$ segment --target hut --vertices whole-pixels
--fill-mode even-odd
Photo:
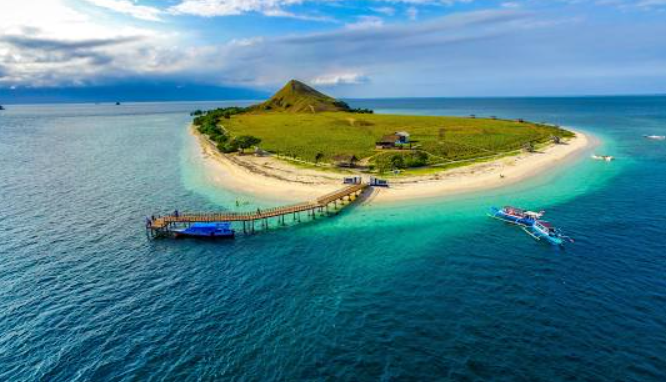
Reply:
[[[382,137],[380,140],[376,142],[376,148],[379,149],[389,149],[397,147],[395,146],[401,143],[401,139],[402,139],[399,135],[395,134],[390,134],[392,135],[387,135]]]
[[[405,144],[410,142],[410,135],[408,132],[404,131],[397,131],[399,132],[395,132],[395,135],[399,137],[399,143]]]
[[[337,167],[345,167],[350,168],[355,167],[357,162],[358,162],[358,158],[354,155],[346,154],[339,154],[341,155],[337,155],[332,158],[334,163]]]

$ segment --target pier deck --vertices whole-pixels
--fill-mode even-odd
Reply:
[[[285,225],[285,216],[291,215],[300,222],[300,213],[305,212],[314,218],[317,211],[324,212],[332,203],[336,206],[346,200],[352,202],[369,186],[365,184],[354,184],[320,197],[313,201],[284,206],[262,209],[252,212],[183,213],[176,215],[159,216],[147,223],[146,228],[152,236],[163,236],[169,234],[174,227],[186,226],[193,223],[208,222],[241,222],[244,233],[255,232],[255,222],[261,221],[264,227],[268,228],[268,219],[277,218],[281,224]]]

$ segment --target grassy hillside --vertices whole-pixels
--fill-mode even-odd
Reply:
[[[327,111],[350,111],[349,106],[345,103],[322,93],[307,85],[296,80],[291,80],[280,90],[268,100],[258,105],[250,107],[250,112],[260,112],[264,111],[298,113],[311,113]]]
[[[231,136],[251,135],[261,138],[261,149],[314,163],[317,153],[323,154],[322,161],[330,161],[335,155],[352,154],[360,159],[371,157],[375,158],[386,155],[387,150],[375,151],[375,142],[383,136],[398,131],[409,132],[417,150],[426,152],[429,158],[428,162],[433,163],[487,156],[519,149],[529,142],[536,143],[545,142],[555,135],[562,137],[571,136],[570,132],[554,127],[514,121],[449,117],[362,114],[342,112],[326,112],[317,114],[255,113],[234,115],[229,119],[225,119],[220,122]]]

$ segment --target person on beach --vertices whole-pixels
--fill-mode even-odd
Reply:
[[[177,219],[179,216],[179,211],[177,210],[174,211],[174,215]]]

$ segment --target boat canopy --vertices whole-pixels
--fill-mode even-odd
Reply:
[[[505,206],[504,209],[507,213],[515,214],[519,215],[523,215],[524,214],[524,210],[522,210],[522,209],[510,206]]]

